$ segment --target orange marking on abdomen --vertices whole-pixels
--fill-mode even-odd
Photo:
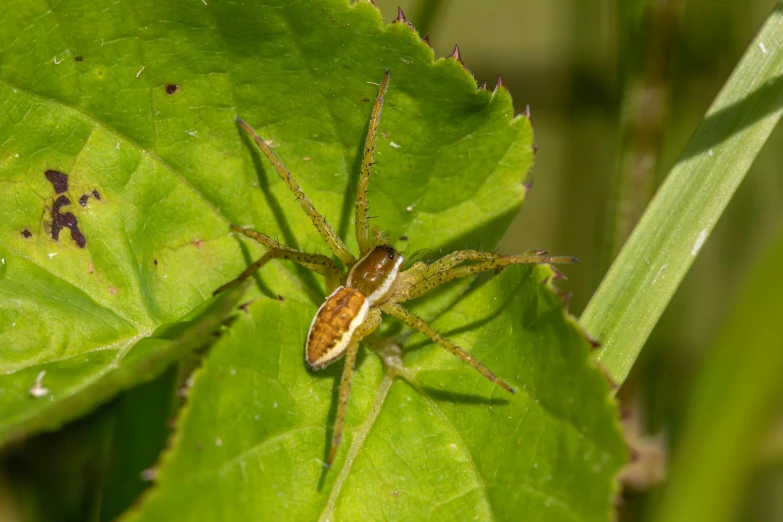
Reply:
[[[317,312],[310,327],[307,340],[306,353],[306,362],[312,369],[321,369],[343,355],[349,344],[352,336],[355,331],[366,319],[369,309],[369,304],[363,294],[355,289],[347,287],[339,287],[331,294]]]

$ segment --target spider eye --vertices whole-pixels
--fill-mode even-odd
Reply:
[[[393,260],[395,256],[395,253],[393,252],[389,252],[388,254],[388,258],[391,260]]]

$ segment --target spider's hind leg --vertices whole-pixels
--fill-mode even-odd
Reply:
[[[250,265],[238,276],[214,291],[214,296],[230,287],[243,281],[251,276],[270,260],[275,259],[287,259],[324,276],[326,280],[327,287],[330,291],[340,285],[343,272],[337,267],[331,259],[323,255],[305,253],[280,244],[264,234],[232,224],[232,229],[258,241],[270,249],[265,255]]]
[[[343,436],[344,424],[348,400],[350,392],[357,354],[360,342],[363,338],[375,331],[381,323],[381,316],[380,311],[376,308],[372,308],[364,323],[357,328],[352,337],[345,354],[344,368],[340,386],[337,411],[334,428],[332,444],[329,455],[326,462],[326,465],[329,469],[333,463]]]
[[[456,356],[469,364],[486,378],[511,393],[515,393],[514,389],[498,377],[488,368],[454,342],[442,336],[423,320],[408,310],[392,302],[387,302],[380,307],[386,313],[394,317],[403,323],[420,332],[430,339]]]

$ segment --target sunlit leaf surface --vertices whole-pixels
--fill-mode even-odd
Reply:
[[[392,71],[370,192],[373,220],[399,249],[411,252],[494,245],[521,204],[525,177],[533,160],[531,121],[514,115],[506,89],[477,90],[474,80],[456,59],[438,60],[407,24],[383,25],[376,9],[366,1],[351,7],[344,0],[291,1],[12,1],[0,23],[0,187],[2,263],[0,269],[0,440],[18,431],[57,425],[84,410],[68,409],[62,389],[83,389],[114,377],[106,370],[159,326],[181,319],[264,251],[227,233],[229,223],[250,225],[304,251],[326,252],[326,247],[283,184],[233,122],[240,115],[269,140],[315,204],[353,248],[353,195],[371,103],[385,68]],[[428,318],[450,309],[434,323],[521,390],[509,397],[448,354],[430,345],[404,355],[409,380],[388,377],[378,355],[362,352],[349,410],[347,435],[334,470],[322,475],[341,364],[317,375],[306,372],[303,360],[304,335],[324,289],[315,276],[282,263],[265,266],[254,292],[265,296],[247,309],[215,347],[197,379],[158,484],[135,515],[145,519],[332,518],[407,516],[549,520],[607,520],[613,479],[623,453],[604,381],[587,362],[588,344],[544,279],[552,276],[548,269],[511,269],[452,306],[456,290],[416,305]],[[33,400],[27,391],[43,368],[51,395]],[[422,338],[405,336],[399,341],[406,349],[424,346]]]

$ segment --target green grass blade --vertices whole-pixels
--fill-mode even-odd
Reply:
[[[783,44],[779,37],[783,32],[783,4],[779,3],[752,43],[711,107],[701,125],[661,187],[585,310],[581,320],[584,327],[603,345],[597,358],[618,384],[623,382],[652,330],[756,156],[777,123],[783,110]]]

